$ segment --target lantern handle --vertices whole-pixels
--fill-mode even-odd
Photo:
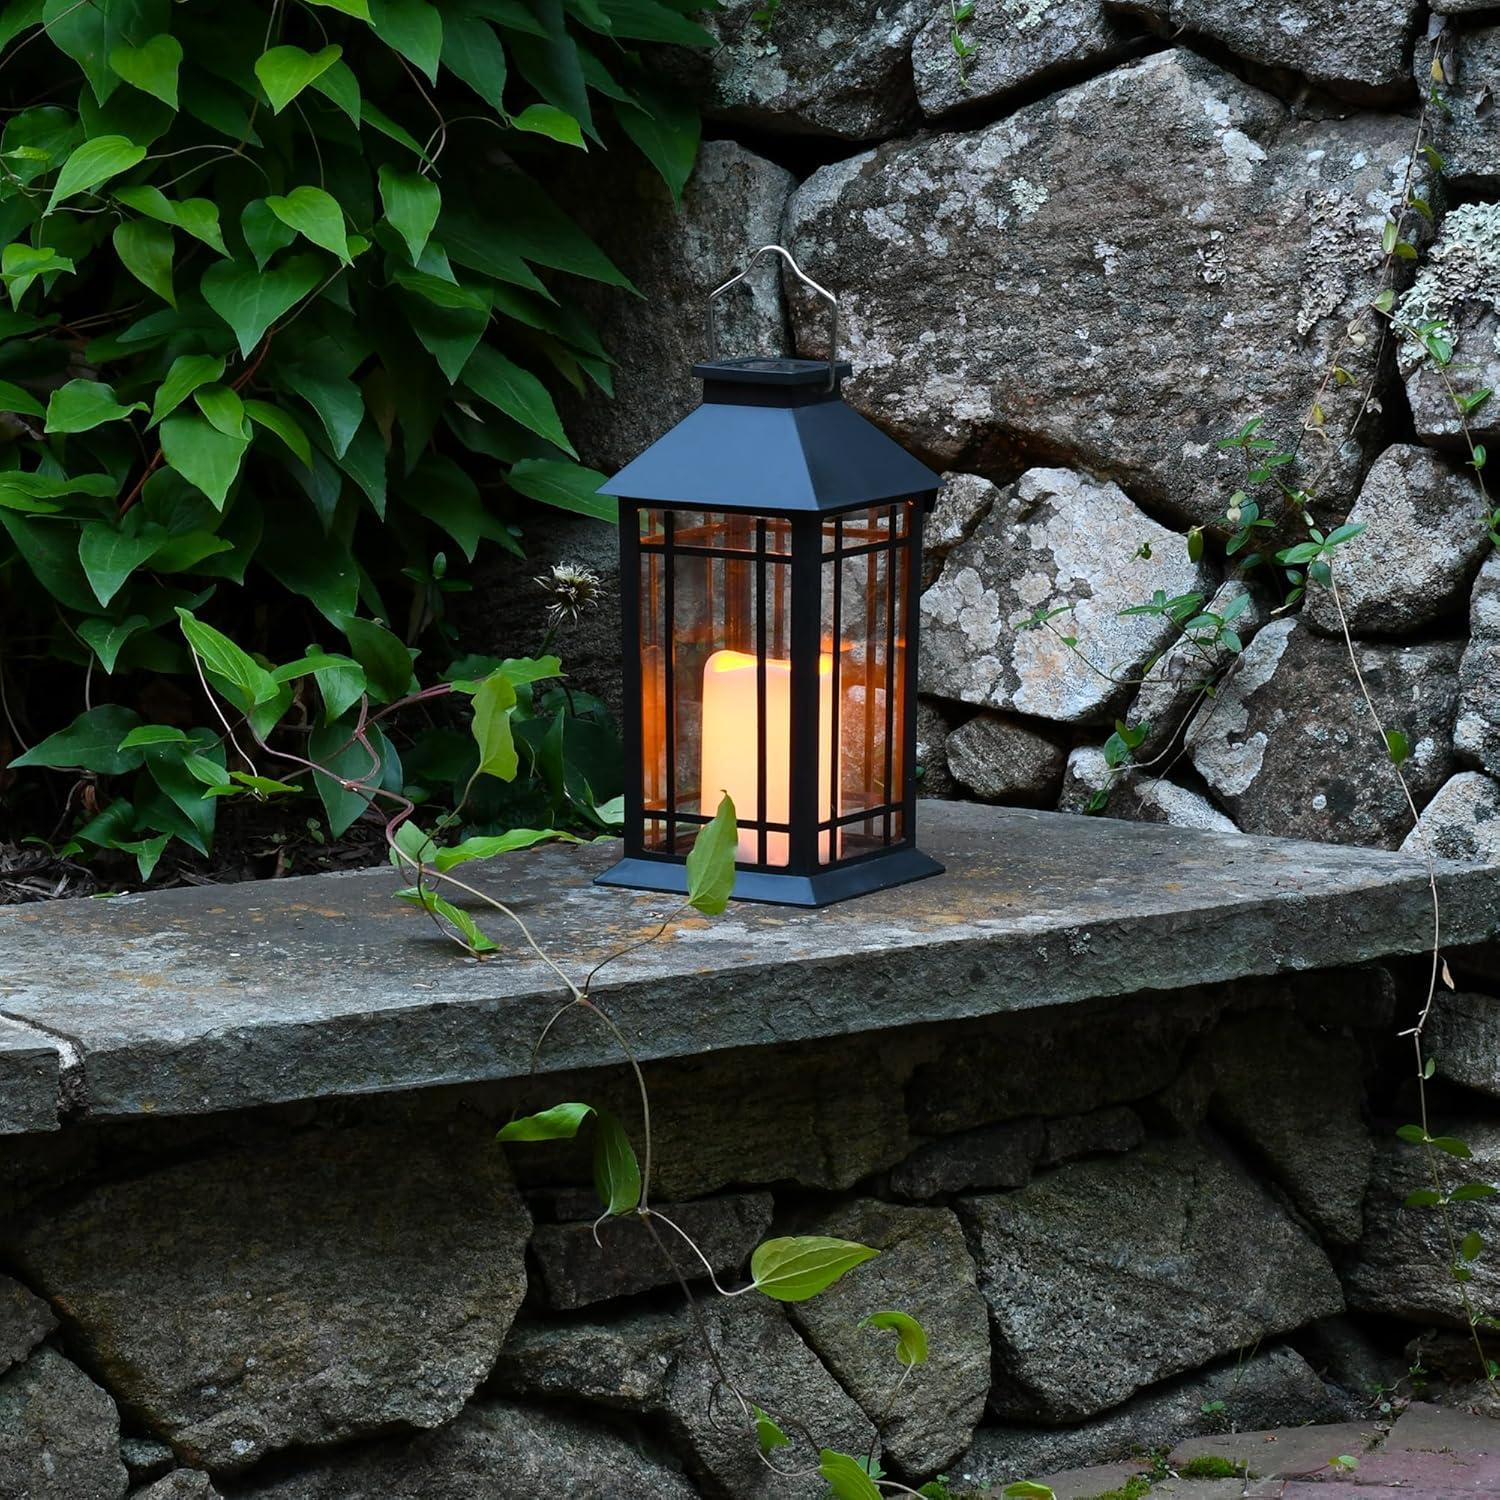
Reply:
[[[789,251],[779,244],[767,244],[756,249],[743,269],[711,292],[708,297],[708,343],[710,360],[718,359],[718,343],[715,310],[715,304],[718,298],[746,279],[762,257],[768,254],[775,254],[781,257],[799,281],[830,304],[831,314],[828,389],[833,390],[837,383],[836,367],[838,355],[839,325],[839,303],[835,295],[805,274]]]

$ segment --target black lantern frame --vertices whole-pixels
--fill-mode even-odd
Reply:
[[[727,789],[735,799],[740,841],[734,897],[812,907],[938,873],[943,868],[916,848],[916,665],[923,518],[935,499],[938,477],[842,402],[838,385],[851,368],[838,360],[711,359],[693,369],[704,382],[703,404],[602,487],[620,499],[625,751],[624,856],[599,883],[684,893],[686,852]],[[740,281],[763,254],[776,253],[836,310],[835,298],[806,278],[781,246],[766,246],[714,298]]]

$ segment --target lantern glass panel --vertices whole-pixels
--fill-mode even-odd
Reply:
[[[828,774],[830,796],[820,807],[820,825],[825,819],[834,837],[820,839],[820,862],[827,864],[881,851],[905,837],[904,816],[907,641],[912,502],[904,501],[825,518],[822,525],[822,612],[825,653],[832,657],[832,697],[838,709],[831,717]]]
[[[789,865],[791,664],[789,647],[792,528],[788,519],[731,512],[647,509],[641,515],[640,585],[643,844],[648,852],[683,855],[727,790],[735,802],[740,831],[737,862],[767,869]],[[832,757],[831,731],[818,736],[825,757]],[[830,721],[832,700],[825,692]]]

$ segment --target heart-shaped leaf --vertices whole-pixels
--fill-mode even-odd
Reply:
[[[350,258],[343,213],[335,199],[325,191],[311,186],[298,186],[289,195],[269,195],[264,201],[272,213],[285,225],[320,247],[331,252],[347,264]]]
[[[265,91],[274,113],[278,114],[308,86],[340,59],[343,50],[337,45],[326,46],[313,55],[294,45],[282,45],[268,50],[257,59],[254,70]]]
[[[62,166],[48,202],[46,213],[50,213],[61,203],[69,198],[98,186],[112,177],[137,165],[146,156],[146,148],[138,145],[121,135],[102,135],[87,141],[72,152]]]
[[[182,44],[169,34],[158,34],[137,47],[122,44],[113,48],[109,56],[109,64],[119,76],[135,87],[159,99],[174,110],[178,108],[178,74],[183,55]]]
[[[880,1252],[863,1244],[825,1236],[805,1236],[772,1239],[762,1243],[752,1255],[751,1272],[754,1285],[759,1291],[779,1302],[801,1302],[816,1296],[856,1266],[876,1256]]]

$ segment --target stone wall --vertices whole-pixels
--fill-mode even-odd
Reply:
[[[1432,1215],[1397,1212],[1421,1164],[1392,1134],[1409,1113],[1400,996],[1421,988],[1399,965],[1264,980],[650,1065],[660,1208],[695,1238],[725,1285],[743,1285],[749,1251],[768,1234],[825,1233],[869,1243],[881,1253],[812,1303],[712,1297],[698,1263],[674,1241],[673,1261],[694,1287],[707,1336],[737,1382],[796,1437],[788,1468],[809,1456],[795,1423],[914,1482],[945,1472],[959,1489],[1152,1449],[1195,1433],[1367,1415],[1409,1364],[1408,1341],[1461,1321]],[[34,1500],[117,1500],[124,1496],[332,1500],[814,1496],[820,1486],[776,1479],[737,1423],[677,1285],[638,1220],[605,1221],[595,1244],[587,1151],[566,1142],[500,1148],[492,1134],[510,1115],[577,1097],[637,1118],[628,1076],[616,1070],[181,1119],[86,1125],[11,1140],[0,1154],[0,1494]],[[1477,1161],[1454,1168],[1488,1180],[1500,1167],[1494,965],[1453,954],[1460,992],[1439,1013],[1434,1118],[1473,1144]],[[892,1346],[861,1319],[893,1307],[922,1320],[932,1351],[895,1406]],[[1500,1272],[1484,1257],[1470,1285],[1483,1311],[1500,1314]],[[1462,1206],[1460,1224],[1500,1230],[1493,1200]]]
[[[1500,577],[1441,372],[1407,346],[1391,362],[1368,304],[1382,282],[1381,224],[1400,196],[1430,65],[1426,26],[1440,31],[1447,105],[1429,127],[1444,164],[1440,181],[1419,158],[1415,176],[1436,214],[1415,265],[1396,263],[1407,315],[1446,319],[1455,339],[1452,377],[1466,390],[1500,386],[1500,120],[1488,101],[1500,56],[1500,5],[1379,0],[1253,6],[1216,0],[986,0],[964,28],[976,54],[961,77],[949,40],[948,5],[929,0],[731,0],[712,21],[722,45],[708,57],[659,59],[704,106],[709,140],[681,208],[613,160],[579,177],[571,199],[646,295],[591,294],[621,360],[619,401],[577,413],[586,458],[606,470],[629,457],[696,399],[688,368],[704,346],[703,293],[775,232],[843,300],[849,401],[945,473],[924,607],[922,755],[925,791],[1076,811],[1107,788],[1111,815],[1390,846],[1409,838],[1410,816],[1359,694],[1326,592],[1289,611],[1260,581],[1238,624],[1246,649],[1238,663],[1162,652],[1174,633],[1159,619],[1118,615],[1156,592],[1198,591],[1224,605],[1245,587],[1224,548],[1226,507],[1244,469],[1217,441],[1254,416],[1283,444],[1296,439],[1316,396],[1325,426],[1303,440],[1320,470],[1315,519],[1366,521],[1369,530],[1339,554],[1338,579],[1373,702],[1412,745],[1411,783],[1429,842],[1449,857],[1500,860]],[[783,346],[824,354],[824,318],[810,300],[779,307],[768,274],[729,331],[730,353]],[[1111,778],[1100,749],[1116,718],[1149,723],[1150,774]],[[584,685],[614,690],[608,614],[583,627],[575,643]],[[610,543],[580,523],[537,547],[607,557]],[[1016,619],[1064,602],[1077,606],[1065,631],[1017,631]],[[512,569],[504,625],[535,616],[520,570]],[[1500,437],[1500,399],[1475,414],[1477,439]],[[1204,560],[1188,562],[1183,532],[1207,527]],[[1223,691],[1204,698],[1198,684],[1228,666]],[[1318,390],[1333,357],[1351,379]]]

